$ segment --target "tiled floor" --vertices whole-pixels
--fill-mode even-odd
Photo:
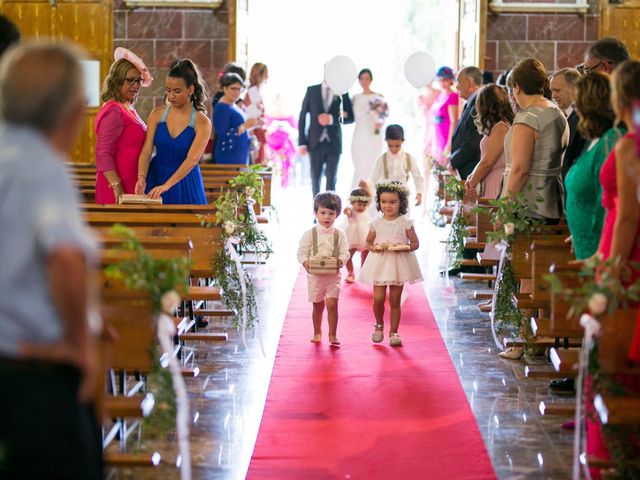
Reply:
[[[441,332],[477,421],[498,477],[504,479],[570,478],[573,435],[560,429],[561,418],[543,417],[538,412],[539,401],[571,402],[570,398],[551,398],[547,391],[547,379],[519,380],[513,370],[523,370],[524,362],[499,359],[490,331],[488,314],[479,313],[472,291],[487,287],[481,284],[463,282],[456,278],[445,280],[438,275],[445,231],[419,220],[417,228],[422,244],[418,253],[426,280],[424,286]],[[201,370],[199,377],[188,380],[191,408],[195,421],[191,428],[193,477],[199,479],[241,479],[245,477],[261,418],[278,340],[292,286],[298,269],[295,259],[295,250],[302,231],[310,226],[312,218],[308,211],[307,192],[292,188],[277,198],[278,214],[267,227],[276,252],[266,265],[252,267],[259,292],[260,332],[249,338],[249,348],[245,349],[232,326],[216,321],[216,327],[230,332],[229,342],[197,346],[197,363]],[[158,445],[166,464],[156,469],[124,469],[109,472],[110,478],[161,479],[180,478],[175,465],[175,444],[170,441]],[[260,346],[260,338],[264,347],[264,355]],[[417,472],[416,478],[425,478]]]

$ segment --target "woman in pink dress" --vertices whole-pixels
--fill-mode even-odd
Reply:
[[[440,86],[440,92],[436,97],[429,110],[429,117],[431,126],[430,130],[431,134],[430,142],[431,150],[430,154],[433,162],[437,162],[443,166],[447,164],[447,157],[450,152],[452,135],[459,118],[458,111],[459,98],[458,93],[453,90],[453,85],[455,77],[453,70],[449,67],[443,66],[437,71],[436,76]]]
[[[477,197],[495,199],[499,197],[501,190],[504,170],[506,165],[504,147],[504,140],[513,122],[514,114],[506,91],[495,84],[490,84],[481,88],[477,95],[475,106],[477,115],[476,122],[479,131],[483,136],[480,143],[480,161],[465,182],[465,188],[469,197],[473,199]]]
[[[143,62],[131,52],[119,46],[114,55],[116,60],[111,66],[103,84],[101,95],[103,104],[95,119],[96,145],[96,204],[116,204],[121,194],[134,194],[137,178],[138,158],[145,139],[146,125],[136,112],[134,105],[141,87],[151,85],[152,77]]]
[[[638,173],[640,169],[640,159],[636,148],[635,137],[637,133],[633,120],[633,104],[640,101],[640,61],[626,61],[618,66],[613,74],[612,105],[618,119],[628,126],[628,132],[616,145],[601,168],[600,179],[603,189],[602,202],[606,212],[605,222],[598,251],[604,260],[619,257],[623,268],[629,268],[631,272],[630,278],[625,278],[624,283],[629,284],[640,278],[640,272],[630,264],[640,261],[640,213],[638,193]],[[603,458],[609,458],[609,453],[603,437],[600,423],[594,421],[591,386],[586,384],[587,396],[585,408],[587,415],[587,454]],[[640,361],[640,317],[637,322],[628,357],[635,362]],[[636,376],[618,375],[618,379],[628,391],[639,394],[640,386]],[[599,470],[592,469],[591,476],[595,479],[600,478]]]

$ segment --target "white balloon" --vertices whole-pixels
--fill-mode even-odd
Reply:
[[[324,78],[327,83],[333,92],[338,95],[342,95],[346,93],[353,84],[357,77],[357,73],[355,65],[351,59],[343,55],[340,55],[333,58],[325,65],[324,72]]]
[[[434,79],[436,70],[433,58],[425,52],[418,51],[412,54],[406,61],[404,67],[405,76],[412,85],[417,88],[421,88],[431,83]]]

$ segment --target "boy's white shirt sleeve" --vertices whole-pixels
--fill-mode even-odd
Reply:
[[[416,189],[416,193],[423,193],[424,181],[413,155],[409,154],[410,166],[411,173],[414,183]]]
[[[312,237],[311,230],[307,230],[303,235],[300,242],[297,254],[297,258],[300,264],[302,264],[309,259],[311,255],[312,243]]]
[[[376,184],[383,180],[382,175],[383,177],[383,169],[382,160],[383,156],[379,156],[376,161],[373,168],[370,178],[370,186],[375,196]]]
[[[336,230],[339,234],[339,259],[344,263],[349,260],[350,256],[349,247],[349,243],[346,234],[343,230],[337,229]]]

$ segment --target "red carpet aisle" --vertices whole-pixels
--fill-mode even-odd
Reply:
[[[369,340],[374,323],[371,308],[371,287],[357,284],[343,286],[341,294],[338,336],[342,343],[340,348],[330,347],[325,332],[322,345],[309,343],[312,330],[305,275],[300,275],[294,288],[282,333],[263,417],[247,479],[489,479],[495,476],[481,436],[420,284],[407,287],[408,298],[403,307],[403,318],[399,330],[404,347],[389,347],[386,323],[384,344],[375,345]]]

